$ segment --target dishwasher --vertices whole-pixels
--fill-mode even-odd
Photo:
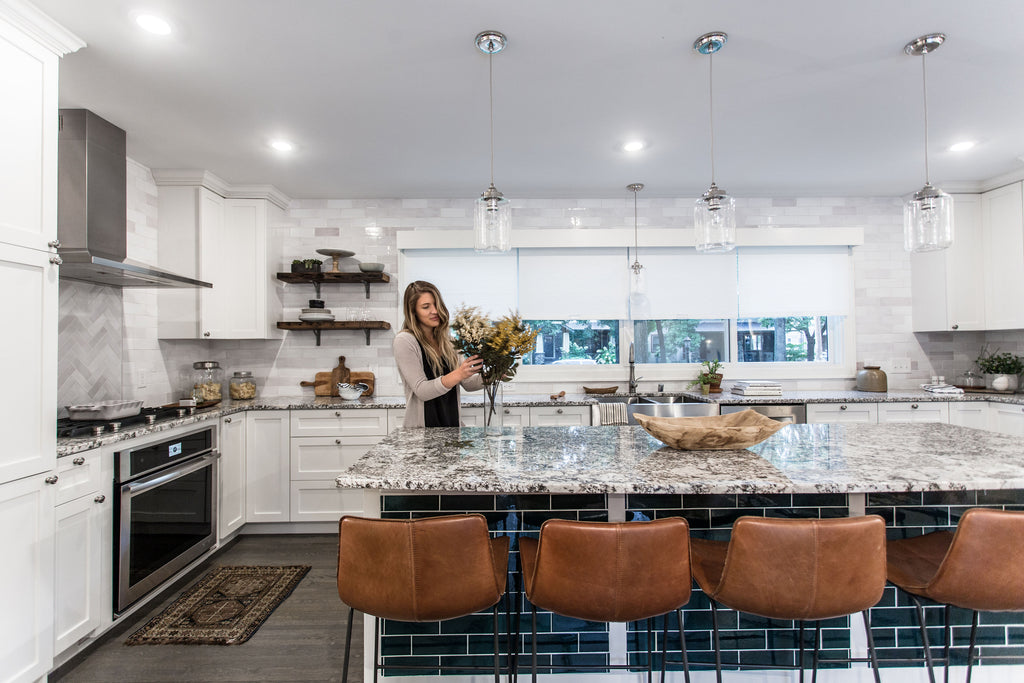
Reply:
[[[773,420],[788,423],[802,424],[806,422],[806,406],[802,404],[740,404],[736,405],[720,405],[721,414],[737,413],[743,410],[750,409]]]

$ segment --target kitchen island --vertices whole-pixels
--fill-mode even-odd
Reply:
[[[552,517],[600,521],[643,520],[675,515],[686,517],[695,536],[725,538],[734,519],[744,514],[792,517],[837,517],[873,513],[885,518],[890,537],[910,536],[956,525],[964,510],[975,505],[1024,510],[1024,453],[1018,440],[1002,435],[945,424],[842,425],[838,424],[789,425],[759,445],[740,451],[677,451],[666,447],[638,427],[548,427],[506,428],[501,438],[485,437],[478,428],[399,430],[389,435],[337,479],[338,486],[378,490],[381,517],[406,518],[460,512],[480,512],[488,518],[492,532],[512,537],[512,570],[518,565],[517,540],[521,534],[535,535],[544,520]],[[645,649],[645,633],[620,624],[591,624],[547,614],[540,621],[542,662],[568,674],[576,664],[638,661]],[[487,627],[469,618],[444,626],[384,622],[381,650],[389,675],[401,673],[401,662],[478,663]],[[728,613],[722,661],[755,664],[794,661],[794,624]],[[981,656],[974,680],[1014,680],[1022,671],[1013,666],[1024,645],[1024,617],[983,615]],[[890,587],[872,613],[873,633],[882,659],[912,656],[919,640],[910,605]],[[695,590],[684,615],[689,657],[698,667],[712,661],[709,603]],[[824,623],[824,653],[861,655],[865,648],[865,634],[844,617]],[[864,666],[829,668],[821,680],[866,681]],[[670,618],[669,658],[679,659],[678,624]],[[969,624],[969,614],[954,609],[955,625]],[[899,680],[923,680],[922,671],[906,671]],[[515,576],[510,585],[520,606],[523,602]],[[962,644],[962,628],[954,628],[955,645]]]

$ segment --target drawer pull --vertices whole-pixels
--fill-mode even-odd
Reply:
[[[847,405],[841,405],[840,408],[840,410],[844,411],[848,409]]]
[[[225,417],[224,419],[225,423],[230,423],[232,422],[232,418],[230,417]]]
[[[910,406],[912,410],[915,410],[919,408],[919,405],[917,404],[911,404],[911,406]]]
[[[105,502],[106,498],[104,494],[99,494],[94,498],[94,502],[97,503],[101,503]]]
[[[336,417],[341,417],[341,412],[339,411],[335,411],[335,413],[334,413]]]
[[[336,445],[341,445],[342,442],[340,438],[336,438],[335,441]]]
[[[56,265],[61,265],[63,262],[61,257],[59,256],[52,256],[48,259],[50,263]]]
[[[54,475],[52,475],[45,478],[44,481],[46,484],[53,485],[57,483],[58,481],[58,476]]]
[[[506,408],[503,411],[503,413],[507,415],[510,414],[510,409]]]
[[[563,414],[563,412],[564,412],[562,408],[558,408],[556,411],[557,414]]]
[[[84,457],[79,456],[73,459],[73,465],[79,466],[84,465],[85,461]]]

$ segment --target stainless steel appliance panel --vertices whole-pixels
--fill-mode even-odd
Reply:
[[[721,414],[728,414],[750,409],[774,420],[786,423],[802,424],[806,422],[806,407],[802,404],[741,404],[739,405],[721,405]]]

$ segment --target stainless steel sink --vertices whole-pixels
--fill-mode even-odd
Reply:
[[[662,417],[686,417],[719,415],[719,405],[696,402],[683,396],[650,396],[640,395],[620,396],[608,395],[596,397],[598,403],[625,403],[628,420],[628,424],[637,424],[634,415],[641,414]],[[597,425],[601,424],[600,410],[595,406],[592,412],[593,424]]]

